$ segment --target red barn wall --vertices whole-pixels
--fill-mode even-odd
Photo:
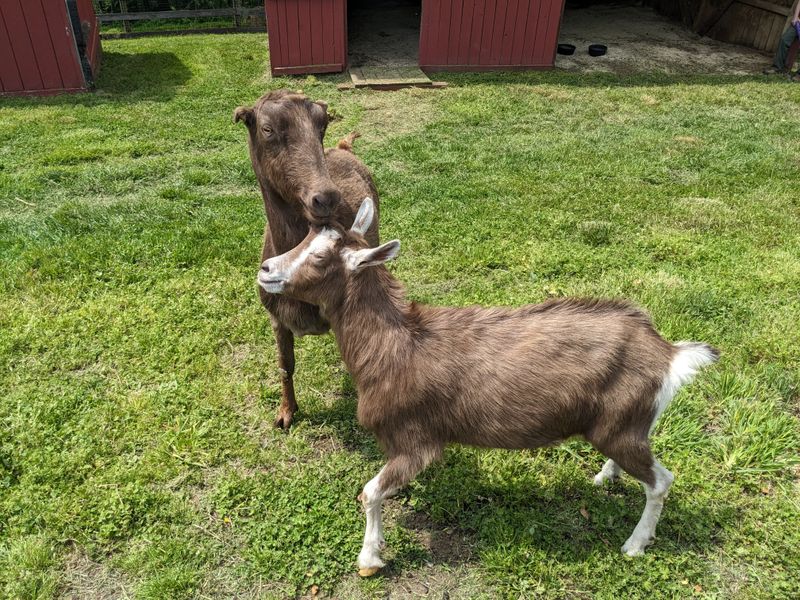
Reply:
[[[2,0],[0,6],[0,93],[43,94],[82,90],[88,87],[78,56],[78,52],[65,0]],[[99,54],[99,40],[94,51]]]
[[[99,69],[99,65],[101,53],[101,49],[99,23],[95,14],[92,0],[77,0],[78,9],[80,21],[87,24],[87,28],[83,28],[84,42],[86,46],[86,55],[92,71],[93,76],[97,76]]]
[[[559,29],[565,0],[422,0],[422,10],[420,40],[420,66],[426,70],[454,70],[469,71],[549,68],[554,64]]]
[[[341,72],[347,67],[347,47],[346,0],[265,0],[271,68],[273,75],[300,73]]]

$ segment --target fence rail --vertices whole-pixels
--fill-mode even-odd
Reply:
[[[193,18],[230,17],[264,16],[264,7],[256,8],[234,8],[212,9],[184,10],[137,12],[113,13],[97,14],[97,18],[101,23],[108,22],[148,20],[174,19]]]

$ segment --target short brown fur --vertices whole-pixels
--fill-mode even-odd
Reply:
[[[253,107],[238,107],[234,113],[234,122],[244,121],[248,129],[251,162],[261,188],[267,220],[264,233],[262,260],[287,252],[299,244],[308,233],[309,223],[324,223],[331,219],[347,225],[351,224],[361,202],[367,196],[378,202],[378,195],[370,173],[363,163],[352,153],[352,134],[339,143],[347,147],[323,150],[322,142],[328,124],[327,105],[322,102],[313,102],[304,95],[287,90],[274,90],[262,96]],[[293,299],[272,295],[259,288],[260,299],[270,314],[278,350],[278,359],[282,382],[282,400],[275,423],[279,427],[288,428],[297,409],[293,382],[295,335],[327,333],[329,327],[316,306]],[[376,219],[366,236],[371,245],[378,242],[378,224]]]
[[[702,353],[698,366],[716,360],[719,352],[704,344],[673,345],[658,335],[646,313],[629,303],[615,300],[556,299],[519,308],[433,307],[406,301],[403,287],[381,263],[352,271],[344,256],[369,247],[362,237],[340,228],[334,251],[303,263],[286,283],[285,294],[319,305],[330,322],[345,363],[358,388],[358,423],[374,432],[389,460],[378,478],[377,501],[404,486],[441,453],[447,443],[512,449],[533,448],[555,444],[579,435],[612,460],[610,473],[620,467],[646,485],[648,508],[643,516],[643,531],[652,533],[673,476],[653,459],[648,437],[657,415],[656,400],[679,352]],[[622,550],[640,553],[644,544],[636,532]],[[286,255],[286,261],[295,259],[317,234],[314,230],[302,245]],[[366,490],[361,498],[367,507],[371,501]],[[374,250],[381,253],[391,242]]]

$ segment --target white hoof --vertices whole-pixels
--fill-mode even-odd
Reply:
[[[645,552],[645,548],[649,545],[650,542],[643,542],[636,540],[628,539],[622,547],[622,553],[630,557],[642,556]]]
[[[603,485],[606,480],[606,478],[602,473],[598,473],[598,474],[594,476],[593,481],[594,485],[599,487]]]

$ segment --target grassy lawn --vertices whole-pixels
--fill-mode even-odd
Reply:
[[[460,597],[629,597],[789,598],[800,590],[800,187],[800,86],[763,78],[553,73],[442,76],[451,86],[439,91],[337,92],[337,78],[269,80],[264,37],[255,34],[107,41],[97,94],[0,102],[0,598],[277,598],[319,593],[337,597]],[[382,238],[400,237],[404,250],[392,267],[415,300],[445,304],[523,304],[563,295],[627,297],[645,306],[666,338],[706,340],[723,350],[723,359],[676,398],[657,429],[655,452],[676,477],[653,547],[643,559],[624,559],[619,550],[641,514],[645,495],[631,478],[598,490],[590,482],[604,459],[581,441],[533,452],[480,451],[456,446],[386,507],[389,571],[363,582],[354,573],[364,520],[355,496],[383,463],[377,445],[355,422],[356,396],[330,336],[300,340],[296,381],[301,409],[288,435],[270,427],[280,394],[272,334],[254,286],[264,219],[260,195],[247,155],[245,129],[231,123],[232,109],[282,85],[328,101],[339,118],[329,129],[328,145],[354,128],[364,133],[355,148],[374,173],[382,198]]]

